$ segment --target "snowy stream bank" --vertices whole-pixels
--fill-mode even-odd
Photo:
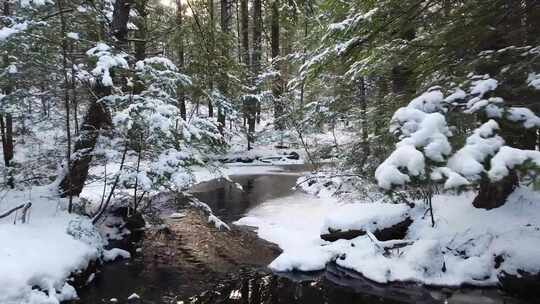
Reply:
[[[316,183],[304,184],[304,191],[320,194],[316,199],[302,193],[296,193],[289,197],[268,201],[250,211],[235,224],[257,227],[259,236],[279,245],[285,252],[269,265],[274,271],[315,271],[324,269],[328,263],[333,262],[342,267],[356,271],[372,281],[380,283],[399,282],[409,282],[438,286],[457,287],[468,285],[483,287],[496,286],[509,275],[519,277],[524,273],[538,273],[540,269],[540,207],[537,203],[540,199],[539,194],[526,188],[518,188],[503,207],[487,211],[475,208],[470,204],[475,194],[470,192],[459,195],[438,195],[434,197],[435,228],[431,227],[430,217],[425,217],[426,209],[421,201],[415,202],[417,207],[411,208],[404,204],[393,204],[356,199],[341,200],[332,194],[338,187],[339,181],[330,183],[324,179]],[[407,218],[413,219],[402,244],[395,241],[381,242],[366,234],[333,242],[325,241],[319,236],[330,231],[372,231],[392,226]],[[398,247],[390,251],[387,247]]]
[[[226,170],[232,181],[214,180],[215,174],[201,169],[197,172],[199,180],[208,182],[194,189],[194,195],[208,204],[217,216],[240,225],[256,226],[259,237],[278,245],[285,252],[270,264],[270,268],[279,271],[300,270],[304,271],[323,270],[322,274],[293,275],[292,282],[288,273],[267,276],[291,286],[303,286],[303,282],[312,282],[312,288],[334,294],[347,295],[347,300],[338,303],[353,303],[358,294],[368,294],[385,300],[397,290],[404,291],[404,295],[393,300],[406,303],[411,296],[408,290],[418,291],[430,303],[441,303],[450,298],[465,294],[468,302],[448,301],[454,303],[523,303],[492,291],[453,289],[442,294],[417,286],[396,287],[391,281],[402,281],[451,286],[474,282],[478,286],[494,286],[501,271],[511,272],[524,267],[538,267],[526,260],[536,255],[539,218],[528,212],[537,198],[525,189],[521,189],[505,207],[489,212],[472,208],[468,202],[471,194],[464,193],[458,201],[452,197],[440,196],[434,201],[436,213],[437,229],[432,229],[427,219],[419,219],[424,211],[399,205],[382,207],[374,203],[346,200],[331,195],[336,190],[321,185],[326,183],[305,184],[304,192],[290,190],[299,174],[274,166],[236,166]],[[10,222],[1,222],[0,242],[12,244],[1,248],[0,281],[0,303],[55,303],[77,297],[75,290],[66,281],[72,273],[102,256],[102,239],[89,237],[95,235],[92,229],[82,229],[88,221],[61,211],[66,202],[48,199],[53,196],[44,187],[39,194],[36,189],[32,194],[32,202],[36,204],[28,225],[14,225]],[[108,264],[100,276],[112,278],[89,289],[82,290],[80,303],[91,303],[112,298],[125,299],[133,293],[159,302],[164,295],[174,294],[181,299],[188,297],[194,281],[186,278],[201,271],[198,267],[221,269],[229,259],[216,255],[224,261],[216,263],[204,260],[208,257],[197,238],[188,252],[182,243],[180,249],[153,250],[134,248],[132,260]],[[354,239],[326,242],[319,237],[330,229],[373,229],[381,225],[388,225],[401,220],[405,216],[415,217],[406,238],[416,241],[414,245],[390,255],[381,254],[367,236],[360,236]],[[155,252],[169,259],[171,254],[187,265],[188,270],[147,268],[136,260]],[[170,209],[171,221],[186,224],[186,214]],[[250,279],[268,281],[257,274],[253,278],[251,274],[242,274],[225,285]],[[503,256],[504,260],[497,268],[493,267],[495,253]],[[21,202],[27,199],[29,193],[20,193],[12,200]],[[40,250],[27,250],[28,246],[40,241]],[[158,279],[164,275],[176,284],[170,285]],[[315,298],[306,296],[298,303],[312,303]],[[208,230],[208,238],[212,239],[221,233]],[[230,240],[224,243],[240,241],[233,231]],[[109,251],[105,257],[115,254],[122,256],[124,252]],[[465,252],[469,258],[463,258],[453,252]],[[73,222],[80,223],[76,229],[68,229]],[[13,241],[14,235],[25,235],[17,242]],[[448,269],[445,273],[441,271],[442,264]],[[198,229],[209,225],[201,222]],[[58,208],[49,208],[51,204],[58,204]],[[437,248],[453,248],[443,252]],[[207,284],[198,287],[214,288]],[[292,171],[298,171],[301,167],[296,166]],[[338,269],[331,265],[338,265],[344,269]],[[76,233],[68,231],[82,231],[86,233]]]

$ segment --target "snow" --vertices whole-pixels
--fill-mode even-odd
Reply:
[[[329,32],[334,32],[348,30],[357,26],[361,22],[366,20],[370,20],[372,16],[376,14],[379,8],[375,8],[365,13],[356,13],[342,21],[335,23],[329,24],[328,29]]]
[[[431,179],[436,181],[440,181],[445,177],[447,178],[444,184],[444,189],[449,189],[458,188],[464,186],[470,185],[469,181],[461,175],[455,172],[451,169],[447,167],[435,167],[431,173]]]
[[[540,194],[521,186],[509,198],[505,205],[497,209],[487,210],[474,208],[471,203],[476,193],[467,191],[457,195],[437,195],[432,199],[436,224],[433,228],[429,219],[424,218],[425,208],[421,202],[416,202],[417,207],[413,209],[400,205],[395,206],[381,203],[366,203],[361,201],[351,204],[344,204],[336,197],[314,198],[302,193],[269,201],[249,211],[247,215],[234,224],[256,226],[259,237],[278,244],[284,252],[269,265],[276,271],[312,271],[324,269],[326,264],[333,261],[343,267],[360,272],[369,279],[382,283],[394,281],[409,281],[433,285],[456,286],[467,284],[478,286],[497,286],[499,276],[503,271],[510,274],[517,274],[518,269],[534,273],[540,271],[540,261],[536,257],[540,255],[540,208],[536,202],[540,200]],[[318,235],[333,226],[342,229],[366,228],[372,230],[402,219],[406,214],[414,219],[405,240],[380,242],[368,235],[360,236],[352,240],[340,240],[330,243],[321,240]],[[382,248],[401,243],[405,246],[399,249],[386,250]],[[504,259],[499,268],[495,268],[495,259],[498,255]],[[379,223],[373,224],[369,219],[374,219]]]
[[[28,24],[26,23],[18,23],[10,27],[4,27],[0,29],[0,41],[5,40],[11,36],[16,34],[22,31],[24,31],[28,28]]]
[[[176,213],[172,213],[170,216],[169,214],[169,218],[174,219],[180,219],[186,216],[186,214],[185,213],[181,213],[175,212]]]
[[[66,34],[67,37],[72,39],[75,40],[79,40],[80,38],[80,37],[79,33],[74,32],[70,32]]]
[[[425,165],[425,160],[424,155],[413,146],[405,145],[399,147],[376,169],[375,176],[380,187],[385,189],[389,189],[394,185],[402,185],[410,181],[409,173],[411,176],[418,176],[424,173]],[[408,173],[409,174],[401,173],[400,168],[406,168]]]
[[[479,97],[474,97],[467,102],[467,107],[464,111],[464,113],[471,114],[475,113],[483,109],[489,118],[502,118],[503,108],[501,108],[504,101],[502,98],[495,97],[491,97],[487,99],[482,99]]]
[[[444,99],[445,102],[450,104],[457,101],[464,99],[466,96],[466,92],[459,88],[456,88],[451,94]]]
[[[103,260],[106,262],[110,262],[114,261],[119,258],[127,259],[131,258],[131,254],[127,251],[122,249],[116,248],[114,248],[109,250],[105,250],[103,253]]]
[[[152,58],[147,58],[141,61],[136,62],[135,66],[137,70],[144,70],[147,64],[148,65],[152,65],[152,64],[156,65],[160,65],[172,71],[177,71],[178,69],[176,65],[169,59],[164,57],[150,57]]]
[[[208,222],[214,225],[215,228],[219,230],[230,230],[230,229],[229,225],[228,225],[213,214],[210,214],[208,217]]]
[[[444,97],[438,88],[434,87],[411,101],[408,106],[398,109],[392,117],[390,131],[399,134],[401,139],[396,145],[396,150],[376,169],[375,176],[380,187],[388,189],[395,185],[403,185],[410,181],[410,176],[421,176],[424,172],[426,158],[435,162],[444,162],[448,155],[452,152],[452,148],[447,138],[452,135],[444,117],[440,112],[446,111],[443,105]],[[403,168],[408,170],[402,173]]]
[[[471,91],[470,91],[472,95],[479,95],[480,98],[484,96],[487,93],[494,90],[498,87],[498,81],[492,78],[486,78],[488,79],[483,79],[474,81],[471,88]]]
[[[270,200],[249,211],[245,216],[233,224],[238,225],[244,225],[257,227],[258,236],[264,239],[277,244],[284,250],[284,254],[269,266],[277,270],[283,271],[295,269],[306,271],[321,269],[331,257],[331,253],[313,254],[308,252],[319,253],[320,246],[324,243],[319,236],[326,215],[340,205],[335,198],[317,198],[307,194],[297,192],[293,195],[287,197]],[[286,263],[289,256],[299,263],[290,266]]]
[[[194,176],[194,183],[199,183],[212,180],[212,179],[225,178],[230,176],[247,175],[258,175],[278,172],[281,174],[289,174],[282,169],[279,165],[271,165],[264,163],[256,162],[247,164],[239,163],[224,164],[219,170],[217,168],[201,167],[193,167],[192,172]],[[296,161],[292,161],[289,163],[296,163]],[[278,163],[282,165],[286,163]],[[289,173],[295,175],[297,173]]]
[[[104,86],[113,86],[112,78],[110,73],[110,69],[114,67],[128,68],[128,61],[124,58],[128,55],[124,54],[120,54],[116,55],[111,52],[112,51],[111,47],[105,44],[100,42],[93,48],[87,51],[88,56],[97,58],[96,67],[91,71],[94,76],[101,76],[101,81]]]
[[[488,157],[494,155],[504,143],[504,140],[494,132],[500,128],[497,122],[493,120],[490,120],[474,130],[472,135],[468,137],[464,146],[448,159],[448,165],[449,168],[469,179],[474,180],[479,179],[481,174],[485,171],[484,167],[484,163]]]
[[[489,176],[492,181],[496,181],[500,180],[509,174],[509,170],[517,166],[522,165],[527,161],[532,161],[536,166],[540,166],[540,151],[532,150],[524,150],[513,148],[508,146],[504,146],[500,148],[500,149],[491,160],[491,167],[488,173]]]
[[[538,90],[540,90],[540,74],[536,73],[530,73],[528,76],[527,80],[528,86],[530,86]]]
[[[540,117],[534,114],[530,109],[523,107],[510,107],[507,111],[507,119],[511,121],[518,122],[522,122],[523,126],[528,129],[533,128],[540,128]]]
[[[26,7],[32,5],[36,6],[48,4],[53,4],[55,3],[51,0],[21,0],[20,3],[22,7]]]
[[[443,93],[437,88],[431,88],[426,92],[415,98],[409,103],[408,108],[413,108],[421,111],[427,113],[432,113],[437,112],[442,110],[442,103],[444,99]]]
[[[0,219],[0,282],[0,303],[12,304],[41,303],[55,303],[76,298],[76,291],[66,282],[71,274],[79,270],[85,269],[90,262],[100,257],[103,241],[88,218],[82,217],[72,214],[68,214],[65,210],[67,203],[65,199],[59,199],[54,188],[46,187],[35,187],[25,191],[8,191],[0,204],[0,212],[6,211],[24,202],[32,202],[27,224],[19,221],[13,224],[15,217],[19,218],[20,214],[13,214],[6,218]],[[32,288],[38,286],[40,290]]]
[[[391,204],[376,202],[378,203],[354,204],[346,204],[338,206],[329,214],[325,218],[321,229],[321,233],[327,233],[331,230],[341,230],[339,231],[351,230],[374,231],[381,228],[388,228],[403,221],[409,216],[408,211],[411,208],[404,204]]]

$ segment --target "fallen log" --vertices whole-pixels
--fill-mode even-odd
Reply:
[[[30,203],[25,203],[11,209],[7,211],[2,214],[0,214],[0,219],[8,216],[18,210],[23,209],[26,211],[33,205]],[[23,219],[23,223],[25,220],[26,219]]]
[[[407,218],[400,222],[392,226],[382,229],[378,229],[373,232],[377,239],[381,241],[397,240],[405,238],[409,227],[413,222],[411,218],[407,217]],[[332,242],[336,241],[340,239],[350,240],[355,238],[366,234],[366,231],[357,229],[345,230],[345,231],[334,229],[329,228],[329,233],[321,234],[320,238],[326,241]]]

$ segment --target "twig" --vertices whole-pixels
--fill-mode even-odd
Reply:
[[[323,176],[313,176],[307,177],[302,181],[298,183],[296,183],[295,187],[299,186],[302,184],[314,179],[322,178],[326,178],[343,177],[359,177],[361,178],[363,176],[356,174],[335,174],[337,175]]]
[[[119,171],[112,186],[105,204],[102,209],[98,211],[97,215],[92,219],[92,224],[96,224],[103,214],[108,207],[116,187],[118,185],[120,178],[121,172],[123,169],[127,152],[128,150],[128,143],[126,142],[125,148],[123,153]]]
[[[20,209],[26,208],[26,209],[30,207],[31,205],[31,203],[24,203],[7,211],[2,214],[0,214],[0,219],[8,216],[14,212]]]

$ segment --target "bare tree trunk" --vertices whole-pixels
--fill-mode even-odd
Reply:
[[[536,40],[540,34],[540,3],[536,0],[526,0],[526,15],[527,37],[527,43],[533,46]]]
[[[249,15],[248,8],[248,0],[240,0],[240,23],[241,49],[241,57],[244,64],[249,68],[250,64],[249,39],[249,24],[248,13]]]
[[[137,28],[135,32],[134,51],[135,49],[135,60],[140,61],[146,59],[147,33],[147,15],[148,17],[147,6],[148,0],[139,0],[135,2],[134,7],[138,15],[135,21]],[[140,80],[135,77],[136,80],[133,89],[133,94],[137,95],[141,93],[145,89],[144,85]]]
[[[66,35],[67,33],[66,23],[63,12],[64,0],[57,0],[57,7],[60,12],[61,29],[62,41],[61,45],[62,57],[62,66],[64,81],[64,100],[66,115],[66,124],[65,122],[66,130],[67,145],[66,150],[66,166],[67,170],[71,170],[71,148],[70,107],[70,97],[69,92],[70,88],[68,72],[68,44]],[[69,199],[68,212],[71,213],[73,206],[72,185],[70,172],[68,171],[66,175],[68,177],[66,181],[67,185]]]
[[[12,117],[10,113],[0,114],[0,124],[2,139],[2,145],[4,157],[4,161],[6,172],[6,182],[9,187],[13,189],[15,187],[11,161],[13,160],[14,154],[13,127],[13,121]],[[1,88],[5,96],[10,95],[14,89],[13,84],[11,79],[8,79],[6,87]],[[9,16],[11,13],[10,8],[9,1],[5,1],[2,10],[4,16]],[[3,66],[8,67],[10,63],[8,54],[6,53],[3,57]]]
[[[2,142],[4,158],[4,162],[6,170],[7,184],[10,188],[14,189],[14,181],[13,174],[11,166],[11,162],[14,156],[13,131],[13,122],[11,114],[7,113],[6,112],[4,120],[4,115],[0,115],[0,125],[2,138]]]
[[[74,131],[74,135],[77,136],[79,135],[79,131],[78,112],[78,102],[76,88],[76,74],[75,65],[71,64],[71,76],[70,89],[72,94],[71,101],[73,105],[73,115]],[[73,46],[71,49],[71,53],[73,53]]]
[[[215,41],[215,32],[214,34],[215,29],[214,12],[215,11],[214,6],[214,0],[208,0],[208,5],[210,24],[210,55],[208,59],[208,65],[209,89],[211,92],[214,88],[214,82],[213,73],[215,72],[213,69],[214,63]],[[212,100],[208,98],[208,114],[209,118],[214,116],[214,110]]]
[[[141,131],[140,136],[138,142],[137,160],[136,171],[135,182],[134,189],[133,206],[132,208],[134,213],[138,212],[137,211],[138,203],[137,204],[138,198],[137,192],[138,188],[138,179],[140,171],[140,167],[142,156],[143,147],[144,135]]]
[[[283,83],[282,77],[279,75],[280,69],[279,57],[280,55],[280,23],[279,4],[279,0],[275,0],[272,2],[271,27],[271,51],[273,68],[277,73],[272,87],[272,91],[274,99],[274,113],[275,129],[280,130],[284,130],[284,125],[282,121],[284,112],[282,103]]]
[[[363,76],[359,81],[359,100],[360,104],[361,126],[362,129],[361,134],[361,139],[362,155],[360,163],[362,170],[366,163],[370,153],[369,141],[368,140],[369,132],[368,128],[367,111],[367,101],[365,80]]]
[[[181,0],[177,0],[177,29],[179,33],[178,38],[178,57],[179,67],[183,72],[185,63],[184,52],[183,15],[183,6]],[[177,97],[178,99],[178,104],[180,109],[180,113],[183,120],[187,120],[187,116],[185,97],[185,89],[179,86],[177,89],[178,91]]]
[[[231,30],[231,0],[221,0],[221,29],[224,35],[226,36],[223,42],[222,49],[222,60],[228,61],[230,54],[228,44],[228,36]],[[222,69],[220,77],[219,88],[222,95],[226,97],[229,89],[228,76],[224,69]],[[218,119],[219,129],[222,134],[225,127],[226,121],[226,115],[225,110],[221,104],[218,108]]]
[[[252,76],[253,80],[252,84],[255,88],[255,92],[258,93],[259,91],[257,81],[259,75],[261,70],[262,48],[262,28],[263,24],[262,15],[262,7],[261,0],[253,0],[253,47],[251,63]],[[251,130],[255,131],[255,123],[260,123],[260,102],[257,100],[253,106],[255,108],[251,110],[254,114],[253,120],[255,120],[250,123],[248,120],[248,125]]]
[[[238,58],[237,59],[239,63],[243,63],[242,54],[242,43],[241,22],[241,18],[240,5],[238,0],[235,0],[236,21],[237,39],[237,54]]]
[[[282,56],[285,57],[291,54],[296,30],[298,16],[297,15],[297,9],[295,0],[287,0],[286,12],[284,17],[286,17],[281,20],[285,20],[285,24],[280,27],[284,29],[283,37],[282,50]],[[291,71],[290,72],[291,66],[288,60],[283,60],[281,64],[281,71],[283,87],[284,92],[287,92],[287,86],[290,77]]]
[[[4,16],[9,16],[10,14],[10,1],[4,1],[3,5],[2,10]]]
[[[131,9],[131,5],[133,4],[133,0],[115,0],[114,5],[113,18],[111,24],[112,32],[113,36],[121,42],[126,42],[128,33],[128,26],[127,26]]]
[[[486,179],[481,182],[479,191],[477,195],[473,201],[473,206],[477,208],[490,209],[497,208],[503,205],[510,194],[514,191],[517,186],[519,182],[517,174],[514,170],[511,170],[508,176],[504,177],[501,181],[495,182]]]
[[[80,134],[75,144],[72,162],[70,167],[67,173],[61,181],[59,186],[62,197],[73,196],[77,196],[81,193],[87,178],[91,160],[92,160],[93,153],[100,131],[110,128],[112,125],[111,115],[107,107],[102,102],[93,102],[89,108],[80,130]]]
[[[252,88],[249,93],[254,93],[255,82],[253,80],[253,75],[250,75],[252,71],[251,69],[249,43],[249,37],[248,0],[241,0],[240,5],[240,18],[241,30],[240,34],[241,38],[241,59],[248,69],[247,82]],[[254,140],[255,123],[256,99],[250,96],[243,99],[244,118],[245,116],[244,127],[246,122],[248,126],[247,134],[248,150],[252,150],[252,143]]]

